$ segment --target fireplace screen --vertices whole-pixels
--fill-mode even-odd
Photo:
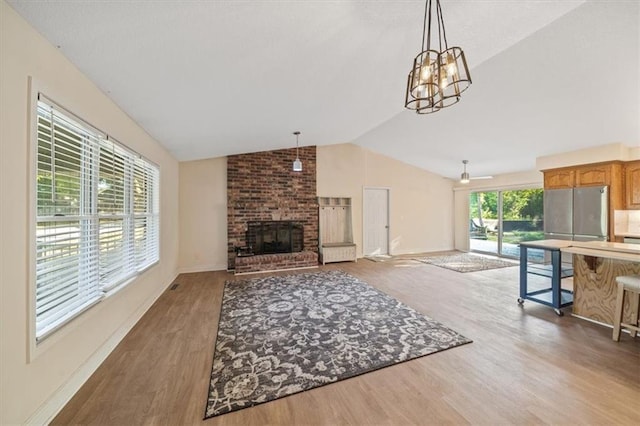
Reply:
[[[249,222],[246,239],[248,245],[253,254],[265,254],[282,253],[301,252],[303,249],[303,228],[302,224],[290,221],[265,221],[261,222]]]

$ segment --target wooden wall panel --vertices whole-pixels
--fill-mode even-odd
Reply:
[[[616,276],[640,274],[640,262],[631,262],[580,255],[574,255],[574,275],[573,279],[574,287],[574,293],[573,314],[607,324],[612,325],[617,293]],[[632,309],[629,299],[625,297],[624,308],[625,315],[623,319],[626,323],[632,321],[630,313]],[[632,302],[634,307],[638,310],[637,299]]]
[[[321,243],[326,244],[350,242],[350,234],[348,224],[348,215],[350,215],[349,207],[344,206],[330,207],[320,207],[320,221]]]
[[[633,161],[625,164],[625,179],[624,179],[626,199],[626,209],[640,209],[640,161]]]

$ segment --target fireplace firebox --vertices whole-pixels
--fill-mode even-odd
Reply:
[[[246,235],[246,242],[252,253],[256,255],[261,254],[290,253],[303,251],[303,244],[304,240],[302,224],[291,221],[253,221],[248,223],[248,227]]]

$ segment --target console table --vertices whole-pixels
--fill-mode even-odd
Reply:
[[[533,301],[548,306],[553,307],[557,315],[562,316],[561,308],[572,305],[573,301],[573,291],[561,289],[561,279],[573,276],[573,269],[569,267],[562,268],[561,257],[561,249],[572,246],[573,241],[557,240],[549,240],[520,242],[520,296],[517,300],[521,306],[525,300]],[[551,282],[550,287],[531,291],[528,288],[528,275],[530,274],[542,276],[550,278]],[[550,263],[545,262],[540,264],[532,263],[528,263],[528,249],[539,249],[549,253],[550,257]]]

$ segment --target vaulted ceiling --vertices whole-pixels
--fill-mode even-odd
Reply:
[[[403,108],[407,72],[420,47],[424,1],[108,1],[8,1],[11,5],[130,116],[181,161],[296,146],[293,130],[301,130],[300,145],[321,145],[352,142],[447,177],[459,176],[463,159],[469,159],[471,175],[496,174],[535,169],[535,157],[614,142],[640,146],[640,2],[624,0],[598,1],[489,1],[441,1],[449,43],[464,48],[474,81],[458,104],[435,114],[420,116]]]

